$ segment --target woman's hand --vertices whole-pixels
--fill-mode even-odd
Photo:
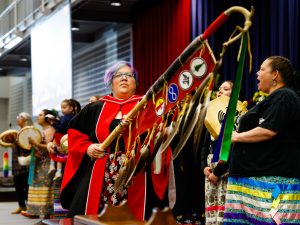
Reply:
[[[28,137],[28,141],[30,145],[31,144],[33,146],[38,147],[38,144],[32,137]]]
[[[55,144],[53,142],[49,142],[47,145],[47,149],[50,154],[54,154],[55,152],[54,147],[55,149]]]
[[[34,153],[35,157],[40,158],[41,158],[41,154],[38,148],[38,144],[35,140],[30,137],[28,137],[28,142],[33,146],[37,148],[33,148]]]
[[[216,185],[218,181],[219,178],[212,173],[210,173],[209,177],[208,175],[208,180],[214,184]]]
[[[207,177],[209,177],[209,176],[212,172],[211,168],[209,167],[205,167],[203,173],[204,171],[204,175]]]
[[[238,142],[238,137],[239,133],[237,131],[233,131],[232,134],[231,142],[234,143]]]
[[[106,153],[105,150],[104,150],[100,148],[100,144],[92,144],[88,147],[87,152],[87,154],[93,159],[98,158],[102,158],[104,157]]]

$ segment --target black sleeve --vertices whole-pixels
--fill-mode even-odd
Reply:
[[[210,148],[211,141],[210,134],[207,129],[204,130],[205,136],[204,140],[201,150],[201,163],[202,173],[204,169],[204,168],[208,166],[207,163],[207,158],[210,152],[209,148]]]
[[[80,132],[81,133],[86,135],[90,137],[91,141],[96,142],[97,142],[97,138],[95,132],[98,119],[104,103],[99,101],[92,104],[89,104],[86,106],[77,114],[72,118],[68,125],[68,129],[74,129]]]
[[[283,91],[278,91],[269,102],[265,106],[262,111],[261,121],[259,126],[263,128],[271,130],[276,132],[281,133],[288,129],[289,124],[287,121],[294,117],[292,115],[294,107],[291,106],[295,103],[291,102],[289,98],[287,98],[286,93]]]
[[[205,138],[202,146],[201,153],[201,165],[202,171],[203,173],[204,168],[208,166],[207,162],[207,158],[210,153],[210,148],[211,144],[213,149],[215,146],[215,141],[214,144],[211,140],[210,133],[206,130],[205,134]],[[214,168],[213,173],[218,177],[222,176],[224,174],[228,171],[228,166],[229,166],[228,162],[218,162],[217,166]]]
[[[221,161],[218,162],[217,165],[213,170],[214,175],[218,176],[216,177],[221,177],[223,175],[228,172],[229,168],[229,161],[231,157],[232,147],[232,146],[231,144],[231,149],[229,155],[228,160],[227,162]]]
[[[57,131],[58,132],[64,134],[68,133],[67,132],[68,125],[71,119],[70,117],[66,116],[62,116],[58,122],[57,123],[55,127]]]
[[[217,166],[215,167],[213,171],[214,175],[217,175],[215,176],[220,177],[228,171],[228,166],[229,166],[228,162],[218,162]]]

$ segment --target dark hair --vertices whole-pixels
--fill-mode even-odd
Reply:
[[[52,124],[57,120],[58,114],[56,110],[52,110],[44,109],[41,111],[44,112],[45,120],[47,123]]]
[[[81,110],[81,106],[79,102],[77,100],[73,99],[65,99],[61,102],[64,103],[66,103],[67,104],[73,108],[72,113],[73,114],[75,115],[76,114],[80,112]]]
[[[277,70],[280,74],[285,85],[291,88],[296,90],[295,81],[295,76],[293,67],[288,59],[282,56],[271,56],[266,59],[270,60],[269,64],[273,71]]]
[[[71,101],[73,108],[73,112],[74,114],[78,114],[81,110],[81,105],[77,100],[73,99],[68,99]]]
[[[74,107],[74,105],[71,99],[64,99],[64,101],[63,99],[61,103],[65,103],[69,106]]]

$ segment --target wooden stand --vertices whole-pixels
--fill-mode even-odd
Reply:
[[[115,206],[109,205],[102,211],[104,212],[99,215],[79,215],[74,217],[74,225],[145,225],[145,222],[141,221],[137,221],[132,213],[128,207],[127,203],[125,201],[122,205],[118,206]]]
[[[178,224],[175,219],[173,215],[172,211],[170,208],[166,208],[163,210],[159,210],[158,208],[154,208],[156,209],[153,209],[152,214],[150,218],[146,224],[147,225],[178,225]]]
[[[54,220],[43,220],[43,224],[50,225],[179,225],[176,221],[170,208],[165,208],[164,210],[160,210],[157,208],[153,209],[153,212],[149,221],[140,221],[136,220],[134,216],[128,207],[127,203],[125,201],[122,205],[116,206],[108,205],[103,211],[100,215],[78,215],[74,217],[74,219],[69,218],[57,220],[53,219]]]
[[[73,225],[73,218],[65,218],[63,219],[47,219],[42,221],[42,224],[47,225]]]

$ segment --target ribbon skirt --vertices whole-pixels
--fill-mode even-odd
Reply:
[[[224,219],[224,225],[233,224],[252,224],[271,225],[282,224],[289,225],[300,224],[300,179],[295,178],[273,177],[244,177],[237,178],[229,177],[227,189]]]

